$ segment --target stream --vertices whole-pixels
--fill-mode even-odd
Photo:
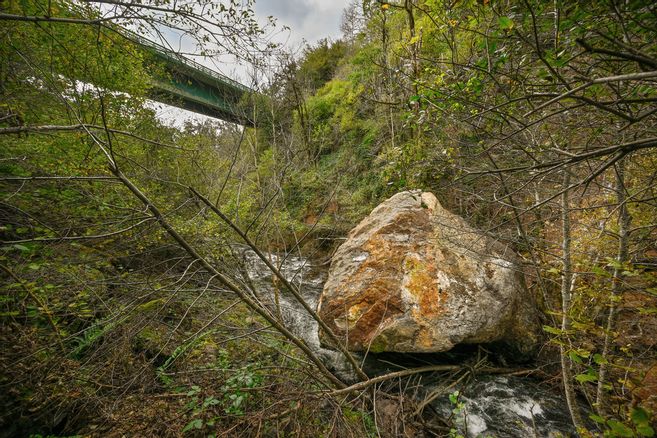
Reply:
[[[513,376],[487,375],[478,375],[460,390],[457,406],[446,393],[431,402],[432,411],[443,418],[452,418],[460,433],[467,437],[498,438],[551,437],[576,436],[572,425],[564,397],[559,393],[533,379]],[[317,323],[304,310],[288,292],[281,290],[279,301],[283,319],[293,333],[303,339],[331,371],[347,382],[355,382],[356,378],[348,363],[339,352],[321,347],[319,340]],[[281,266],[281,271],[286,278],[298,285],[303,296],[312,308],[316,307],[326,278],[328,267],[313,268],[310,261],[297,256],[287,256]],[[273,276],[264,263],[259,260],[255,253],[247,250],[245,257],[250,277],[263,296],[273,297]],[[363,369],[371,376],[401,369],[393,366],[389,359],[406,355],[371,356],[363,360],[362,355],[356,355],[357,359],[363,361]],[[422,377],[421,389],[413,393],[419,403],[441,385],[438,375],[429,374]],[[282,263],[279,255],[271,254],[270,259],[276,267]],[[421,365],[426,365],[428,360],[435,359],[439,355],[424,355]]]

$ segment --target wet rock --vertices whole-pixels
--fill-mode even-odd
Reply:
[[[522,378],[510,376],[479,376],[462,390],[458,398],[458,407],[446,396],[437,399],[432,404],[438,413],[446,418],[453,416],[454,427],[465,437],[479,437],[514,438],[521,437],[548,437],[553,438],[576,435],[566,404],[560,393]],[[435,388],[430,383],[423,388],[428,393]],[[585,413],[587,407],[581,406]]]
[[[433,194],[407,191],[397,194],[381,204],[353,230],[334,256],[318,308],[319,314],[337,335],[343,338],[351,351],[392,352],[440,352],[449,350],[457,344],[477,344],[502,342],[521,355],[529,355],[537,345],[540,332],[533,299],[527,291],[517,265],[515,254],[507,247],[471,227],[462,218],[443,209]]]

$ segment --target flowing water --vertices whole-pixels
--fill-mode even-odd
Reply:
[[[350,365],[341,353],[330,349],[323,348],[320,344],[318,327],[317,323],[285,288],[280,287],[279,304],[284,322],[291,331],[308,345],[329,369],[345,381],[355,381],[356,377]],[[313,269],[311,263],[304,258],[293,256],[288,256],[283,259],[274,254],[266,254],[274,266],[281,266],[280,270],[286,279],[298,286],[302,296],[312,309],[316,309],[327,273],[326,269]],[[268,294],[273,301],[273,274],[254,252],[248,250],[245,254],[249,275],[258,288],[262,295]]]
[[[561,395],[530,379],[510,376],[478,376],[462,389],[458,398],[459,406],[451,402],[447,393],[430,404],[441,418],[452,418],[460,433],[469,437],[494,437],[498,438],[517,437],[558,437],[575,435],[564,399]],[[294,334],[302,338],[328,367],[346,381],[355,381],[355,377],[347,362],[340,353],[320,346],[317,323],[304,310],[289,293],[282,289],[279,298],[279,304],[284,321]],[[271,253],[270,258],[275,266],[281,265],[281,271],[286,278],[299,286],[302,295],[312,308],[316,308],[326,277],[326,269],[314,269],[309,261],[300,257],[288,256],[284,259]],[[273,297],[273,275],[254,253],[246,251],[245,255],[249,274],[263,296]],[[422,389],[414,394],[421,401],[442,383],[429,376],[423,380]],[[376,374],[391,370],[380,366],[375,359],[369,359],[364,363],[367,374]]]
[[[454,417],[459,429],[467,433],[468,437],[495,437],[499,438],[516,437],[545,437],[576,436],[564,400],[559,394],[554,394],[527,378],[498,376],[479,376],[464,388],[459,400],[464,406]],[[439,414],[448,418],[456,406],[444,397],[433,404]]]

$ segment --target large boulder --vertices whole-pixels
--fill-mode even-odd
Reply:
[[[474,344],[503,343],[524,356],[529,355],[538,344],[540,332],[534,301],[526,289],[515,255],[508,247],[472,228],[460,217],[445,210],[431,192],[407,191],[395,195],[381,204],[353,230],[334,255],[327,280],[318,305],[319,315],[351,351],[390,352],[444,352],[459,344]],[[320,333],[323,344],[327,344],[327,338]]]

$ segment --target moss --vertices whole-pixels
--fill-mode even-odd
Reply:
[[[138,351],[142,350],[152,352],[158,352],[164,345],[164,340],[163,335],[156,327],[148,326],[139,331],[133,339],[134,348]]]
[[[372,353],[380,353],[385,352],[388,346],[388,343],[385,337],[380,335],[377,335],[372,341],[369,346],[369,351]]]
[[[376,426],[373,417],[368,413],[358,410],[356,410],[348,406],[342,406],[342,412],[345,420],[351,423],[355,426],[360,426],[364,427],[367,434],[367,436],[372,436],[370,437],[378,436]]]

